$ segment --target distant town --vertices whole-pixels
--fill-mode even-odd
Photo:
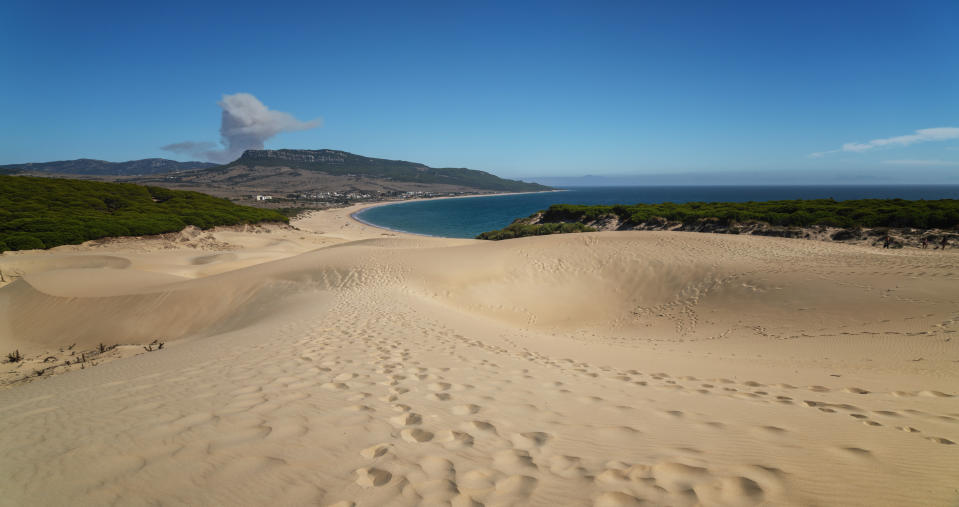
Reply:
[[[492,194],[498,192],[482,191],[452,191],[448,192],[426,191],[328,191],[319,192],[287,193],[283,195],[265,194],[250,194],[234,200],[239,204],[249,205],[263,208],[280,209],[296,214],[297,210],[324,209],[347,206],[358,203],[391,200],[405,200]]]

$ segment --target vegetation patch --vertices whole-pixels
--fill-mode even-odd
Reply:
[[[502,191],[543,191],[551,188],[540,184],[500,178],[484,171],[462,168],[433,168],[422,164],[404,161],[373,158],[335,150],[287,150],[248,150],[237,160],[218,168],[206,169],[212,172],[222,172],[239,165],[250,167],[287,167],[301,170],[322,172],[333,175],[346,176],[361,176],[424,184],[439,184],[454,185],[480,189]]]
[[[530,224],[515,222],[503,229],[481,233],[476,239],[497,240],[511,239],[521,237],[566,233],[589,232],[595,232],[597,229],[578,222],[574,223],[552,223]]]
[[[152,235],[179,231],[191,225],[205,229],[223,225],[250,224],[266,221],[289,222],[287,217],[273,210],[255,208],[236,205],[227,200],[196,192],[180,191],[132,184],[0,175],[0,251],[49,248],[106,237]]]
[[[831,199],[791,200],[756,202],[703,202],[647,204],[604,206],[554,205],[544,212],[543,222],[577,221],[585,222],[614,214],[627,224],[642,224],[658,218],[690,224],[707,219],[715,219],[724,224],[750,222],[763,222],[770,225],[803,227],[817,225],[845,228],[869,227],[916,228],[922,229],[951,228],[959,224],[959,200],[949,199],[933,200],[873,199],[838,201]]]
[[[478,239],[503,239],[540,234],[537,227],[562,224],[571,228],[546,229],[558,232],[583,232],[596,222],[611,219],[619,224],[618,229],[633,229],[656,224],[677,223],[687,226],[709,223],[715,226],[730,227],[740,224],[759,223],[771,226],[800,228],[818,226],[846,229],[871,228],[914,229],[953,229],[959,226],[959,200],[952,199],[932,200],[874,199],[838,201],[831,199],[789,200],[754,202],[702,202],[646,204],[602,206],[559,204],[540,212],[527,219],[520,219],[504,229],[480,234]]]

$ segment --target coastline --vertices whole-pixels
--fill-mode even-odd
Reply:
[[[415,236],[437,238],[445,236],[438,236],[395,229],[372,223],[361,218],[358,215],[366,210],[389,205],[427,201],[473,198],[484,197],[494,197],[518,195],[537,194],[551,192],[564,192],[569,191],[566,189],[553,189],[553,190],[534,192],[514,192],[490,194],[479,194],[431,198],[421,198],[397,201],[381,201],[370,203],[363,203],[351,206],[350,208],[360,206],[349,213],[349,218],[363,225],[396,233],[406,234]]]

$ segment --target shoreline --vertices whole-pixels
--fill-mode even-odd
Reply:
[[[537,194],[551,192],[565,192],[569,189],[555,189],[551,190],[534,192],[515,192],[491,194],[479,194],[456,196],[429,198],[421,198],[397,201],[380,201],[367,204],[366,203],[354,205],[355,206],[363,206],[358,209],[349,212],[349,218],[363,225],[396,233],[408,234],[423,237],[457,239],[468,239],[466,238],[452,238],[401,230],[375,224],[361,218],[357,215],[367,210],[372,208],[398,204],[440,200],[473,198],[484,197],[496,197],[518,195]]]

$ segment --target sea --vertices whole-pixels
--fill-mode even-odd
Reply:
[[[394,230],[424,235],[457,238],[472,238],[480,233],[505,227],[517,218],[528,216],[553,204],[607,205],[644,203],[729,202],[832,198],[836,200],[901,198],[910,200],[959,199],[959,185],[861,186],[844,185],[840,186],[630,186],[608,187],[572,187],[550,192],[429,200],[391,204],[368,208],[356,214],[356,218],[372,225]]]

